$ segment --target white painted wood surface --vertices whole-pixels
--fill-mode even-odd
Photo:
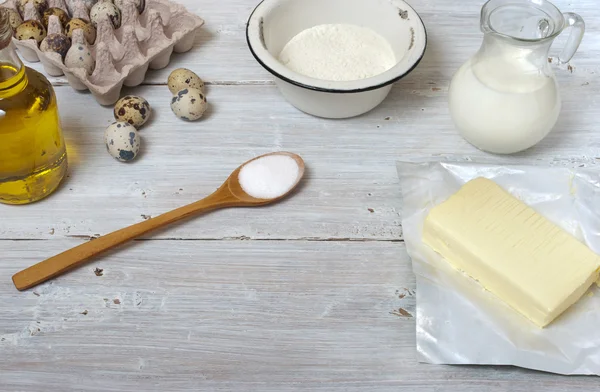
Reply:
[[[570,69],[556,68],[564,99],[563,115],[555,132],[538,147],[514,157],[497,157],[483,154],[464,142],[453,130],[446,104],[447,87],[453,71],[475,52],[481,41],[478,16],[482,1],[412,0],[428,27],[430,46],[423,62],[412,75],[397,84],[388,100],[373,112],[352,120],[330,121],[306,116],[288,105],[246,49],[244,24],[257,0],[179,0],[207,20],[193,52],[175,57],[168,69],[150,73],[145,86],[128,91],[145,96],[155,109],[153,122],[143,130],[144,153],[133,165],[118,164],[104,151],[102,131],[112,120],[111,109],[99,107],[90,95],[75,92],[60,79],[54,79],[71,159],[70,178],[56,194],[41,203],[23,207],[0,206],[0,391],[180,391],[203,390],[278,391],[306,390],[323,391],[545,391],[600,390],[596,377],[563,377],[512,368],[434,366],[416,363],[414,341],[415,283],[402,240],[396,160],[446,159],[595,167],[600,162],[599,105],[600,10],[594,0],[555,1],[562,10],[581,13],[589,25],[586,38]],[[275,207],[258,210],[221,211],[177,225],[110,254],[55,281],[25,293],[15,291],[9,276],[36,262],[89,239],[200,198],[214,190],[237,165],[258,154],[281,149],[297,152],[305,158],[310,172],[299,194]],[[195,70],[210,83],[208,96],[212,109],[204,121],[192,124],[177,121],[170,113],[168,89],[163,85],[169,71],[181,65]],[[95,276],[93,269],[103,268],[103,276]]]

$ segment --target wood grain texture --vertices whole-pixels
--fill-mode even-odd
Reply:
[[[247,48],[245,32],[245,28],[248,17],[260,0],[224,0],[220,1],[196,0],[176,0],[201,16],[206,22],[198,36],[193,50],[185,54],[175,55],[171,64],[164,70],[150,72],[147,76],[146,84],[165,84],[170,71],[181,66],[191,68],[210,83],[223,84],[261,84],[271,81],[271,75],[258,65]],[[479,16],[484,0],[411,0],[410,4],[420,15],[426,25],[429,39],[427,54],[425,60],[410,77],[411,80],[419,80],[425,84],[432,78],[448,81],[455,70],[463,63],[480,47],[482,34],[479,28]],[[552,2],[564,12],[577,12],[585,19],[587,26],[586,36],[580,50],[571,63],[574,68],[573,74],[582,74],[593,75],[598,73],[600,18],[596,0],[556,0]],[[567,38],[567,32],[556,42],[551,54],[557,56]],[[65,77],[52,79],[57,83],[66,84]]]
[[[579,12],[589,25],[583,45],[569,66],[555,67],[565,102],[558,127],[542,144],[525,153],[509,157],[488,156],[472,147],[456,135],[447,111],[447,88],[453,72],[477,50],[481,41],[478,18],[482,1],[414,0],[410,2],[425,20],[429,35],[429,48],[421,65],[408,77],[398,83],[381,106],[367,115],[348,120],[321,120],[300,113],[282,99],[267,73],[252,59],[245,42],[245,21],[258,0],[179,0],[207,21],[191,53],[175,56],[168,69],[150,72],[144,86],[123,91],[145,96],[154,107],[154,118],[141,132],[144,141],[139,161],[127,166],[109,157],[102,142],[104,128],[112,122],[111,109],[98,106],[90,95],[75,92],[60,78],[54,78],[71,161],[70,176],[57,193],[40,203],[22,207],[0,206],[0,391],[218,391],[417,391],[421,392],[538,391],[600,391],[596,377],[563,377],[507,367],[433,366],[415,363],[414,320],[414,279],[402,240],[400,191],[394,161],[448,160],[595,167],[600,161],[600,135],[596,130],[600,115],[600,13],[595,0],[555,1],[562,11]],[[252,157],[276,150],[291,150],[303,156],[307,164],[307,178],[297,195],[270,209],[215,212],[147,237],[33,291],[18,293],[9,278],[19,270],[98,235],[104,234],[200,199],[214,191],[235,167]],[[169,108],[170,93],[164,85],[169,71],[180,66],[191,68],[208,81],[210,109],[203,121],[191,124],[176,120]],[[554,55],[567,37],[558,39]]]
[[[560,165],[596,165],[600,156],[600,140],[596,135],[596,124],[600,107],[593,107],[593,97],[582,103],[580,96],[587,87],[565,88],[563,115],[555,132],[536,148],[518,156],[500,157],[482,153],[464,141],[455,131],[448,115],[445,91],[432,91],[432,86],[413,91],[414,82],[400,82],[382,106],[364,116],[348,120],[322,120],[305,115],[284,102],[275,86],[210,86],[208,96],[211,107],[206,119],[196,123],[178,122],[169,109],[170,96],[166,86],[148,86],[132,90],[148,99],[154,109],[154,118],[142,131],[142,154],[132,165],[119,163],[107,154],[103,141],[104,128],[113,120],[111,109],[96,107],[90,94],[74,94],[68,86],[57,88],[71,164],[70,177],[58,192],[42,203],[19,208],[0,206],[0,239],[29,239],[101,235],[200,199],[213,192],[238,165],[255,156],[277,150],[289,150],[300,154],[307,163],[307,177],[300,194],[267,211],[223,211],[154,234],[152,238],[214,239],[223,238],[284,239],[340,239],[397,240],[401,238],[399,187],[395,166],[397,160],[448,159]]]
[[[597,390],[597,379],[585,377],[560,378],[541,373],[505,368],[433,366],[416,363],[414,345],[415,283],[403,244],[384,242],[373,243],[281,241],[142,241],[25,294],[17,292],[4,278],[0,283],[0,353],[0,386],[3,391],[114,391],[141,390],[150,392],[200,390],[282,391],[308,390],[319,391],[478,391],[527,391],[534,385],[545,391]],[[3,262],[0,267],[2,277],[45,256],[78,243],[74,240],[52,241],[3,241]],[[103,276],[96,276],[94,268],[101,268]]]

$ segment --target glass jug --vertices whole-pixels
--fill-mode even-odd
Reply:
[[[22,64],[11,44],[12,33],[7,14],[0,7],[0,203],[13,204],[27,204],[41,199],[53,192],[58,186],[67,171],[67,161],[66,150],[59,119],[56,98],[52,86],[44,76]]]
[[[557,122],[561,108],[561,102],[558,86],[549,61],[549,51],[554,39],[568,27],[573,28],[566,46],[559,58],[559,62],[566,63],[574,56],[582,40],[585,29],[584,21],[579,15],[572,13],[563,14],[552,4],[545,0],[490,0],[484,5],[481,15],[481,28],[484,33],[483,43],[478,52],[457,71],[450,85],[449,102],[451,116],[462,137],[481,150],[499,154],[513,154],[527,149],[538,143],[548,135]]]

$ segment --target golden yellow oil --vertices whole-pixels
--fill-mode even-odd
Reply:
[[[37,201],[47,196],[57,188],[67,171],[67,159],[66,148],[62,133],[54,90],[46,78],[36,71],[26,67],[18,68],[10,64],[0,63],[0,203],[13,204],[25,204]]]

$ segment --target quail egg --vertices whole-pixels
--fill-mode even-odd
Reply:
[[[4,8],[4,11],[8,14],[8,18],[10,26],[12,27],[13,31],[16,31],[19,25],[23,23],[23,18],[22,20],[21,16],[16,10],[8,8]]]
[[[39,15],[43,15],[45,11],[49,8],[47,0],[18,0],[18,8],[22,16],[23,15],[25,14],[25,8],[27,4],[31,1],[33,1],[34,6],[36,9]]]
[[[170,75],[168,79],[168,85],[170,90],[173,95],[177,94],[178,92],[187,88],[197,89],[203,92],[204,90],[204,82],[195,73],[188,69],[180,68],[173,71]]]
[[[54,7],[46,10],[43,15],[43,23],[46,29],[48,28],[49,20],[50,16],[54,15],[59,17],[60,22],[63,27],[65,27],[68,22],[69,22],[70,18],[66,11],[56,7]]]
[[[112,3],[108,1],[103,1],[95,4],[92,8],[90,12],[90,16],[92,24],[97,25],[103,17],[108,17],[112,23],[114,28],[117,29],[121,26],[121,13],[119,9]]]
[[[40,50],[43,52],[54,52],[60,54],[64,60],[71,46],[71,41],[66,35],[62,34],[50,34],[43,40],[40,46]]]
[[[205,112],[208,106],[206,98],[200,90],[191,88],[179,91],[172,99],[171,108],[175,115],[179,118],[189,121],[195,121],[201,118]]]
[[[74,18],[67,23],[65,27],[65,32],[68,37],[72,39],[73,31],[77,29],[81,29],[84,31],[84,35],[87,41],[91,45],[95,43],[96,37],[96,30],[94,26],[90,23],[82,19]]]
[[[95,68],[95,62],[93,57],[88,47],[78,44],[74,44],[68,51],[64,61],[65,65],[69,68],[81,68],[85,70],[88,75],[92,74]]]
[[[15,34],[15,37],[19,40],[27,40],[32,39],[36,40],[39,45],[47,35],[46,30],[41,22],[34,20],[28,20],[17,27]]]
[[[117,7],[121,9],[123,8],[124,4],[131,2],[133,2],[137,9],[140,14],[144,11],[145,7],[145,0],[115,0],[114,2]]]
[[[107,150],[111,156],[122,162],[129,162],[135,159],[139,152],[141,143],[141,138],[135,127],[126,122],[115,122],[108,127],[105,132],[105,142]]]
[[[125,96],[116,103],[114,110],[114,116],[117,121],[126,122],[132,125],[137,129],[138,129],[146,123],[150,117],[151,112],[151,108],[147,100],[138,96]]]

